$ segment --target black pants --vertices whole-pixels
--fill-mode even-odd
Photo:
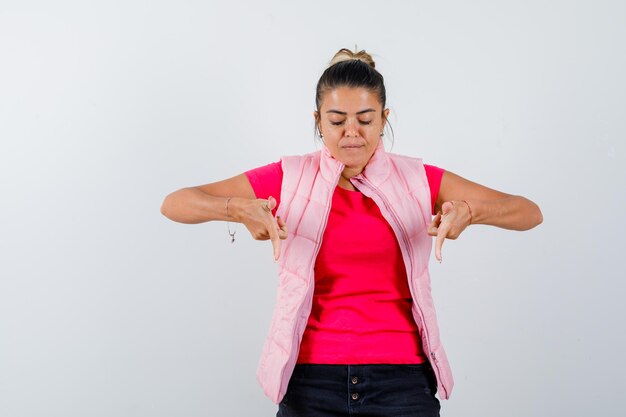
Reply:
[[[352,365],[297,364],[289,383],[287,391],[279,406],[277,417],[365,416],[370,417],[439,417],[440,401],[435,397],[436,389],[436,380],[431,365],[427,362],[423,364],[407,365],[384,364]]]

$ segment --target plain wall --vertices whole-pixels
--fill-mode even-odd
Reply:
[[[395,139],[392,152],[411,155],[485,185],[534,200],[542,209],[545,223],[527,233],[471,225],[458,240],[444,243],[442,264],[431,262],[433,289],[442,335],[456,382],[450,401],[442,401],[442,416],[498,417],[618,415],[625,395],[625,281],[622,238],[625,232],[626,92],[626,3],[619,1],[285,2],[148,1],[86,2],[0,1],[0,416],[9,417],[272,416],[278,408],[262,394],[254,375],[273,307],[277,280],[270,242],[254,241],[243,225],[236,225],[236,241],[231,245],[225,222],[186,225],[170,221],[159,212],[164,196],[177,189],[216,181],[280,159],[282,155],[307,153],[320,148],[313,135],[314,86],[329,60],[341,47],[371,51],[385,79]]]

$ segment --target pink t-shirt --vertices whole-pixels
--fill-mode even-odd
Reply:
[[[315,265],[315,283],[312,309],[301,343],[297,363],[348,364],[362,364],[385,363],[392,364],[421,363],[425,361],[418,330],[411,312],[412,301],[401,251],[393,231],[372,199],[358,192],[336,187],[332,197],[332,206]],[[283,172],[279,161],[245,172],[258,198],[267,199],[271,194],[280,204],[280,192]],[[444,170],[434,166],[425,165],[431,196],[433,212]]]

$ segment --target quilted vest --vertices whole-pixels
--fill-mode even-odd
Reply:
[[[276,212],[286,223],[289,231],[287,239],[281,241],[281,251],[278,266],[278,281],[277,296],[270,327],[257,369],[257,378],[266,396],[278,405],[284,396],[298,356],[300,345],[312,306],[314,287],[314,267],[330,211],[333,194],[345,165],[332,157],[325,145],[322,150],[299,156],[285,156],[281,158],[283,173],[280,204]],[[362,172],[349,180],[360,192],[374,201],[393,230],[398,241],[406,268],[409,287],[413,299],[412,313],[420,333],[423,348],[437,376],[438,394],[441,399],[448,399],[453,386],[453,380],[449,364],[441,342],[431,291],[428,263],[433,240],[427,233],[427,227],[431,220],[431,206],[429,186],[421,159],[386,152],[381,139],[377,148]]]

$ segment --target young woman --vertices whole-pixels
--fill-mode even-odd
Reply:
[[[166,197],[160,212],[176,222],[195,223],[217,220],[243,223],[256,240],[271,240],[279,267],[278,298],[256,376],[268,397],[279,405],[277,416],[346,416],[354,414],[373,416],[439,416],[439,398],[448,399],[454,383],[440,337],[430,290],[428,263],[434,236],[436,258],[440,263],[443,240],[457,238],[469,224],[485,224],[513,230],[527,230],[543,222],[540,210],[532,201],[482,186],[416,158],[386,152],[382,142],[389,113],[383,79],[369,54],[340,49],[317,83],[315,119],[316,131],[323,142],[322,150],[298,156],[284,156],[278,161],[222,181],[177,190]]]

